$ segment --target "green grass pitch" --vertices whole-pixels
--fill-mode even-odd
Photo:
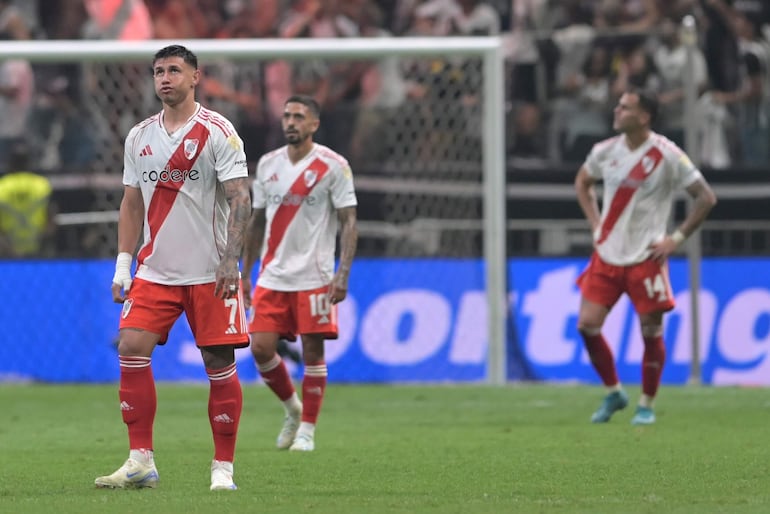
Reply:
[[[244,384],[244,403],[235,466],[238,491],[211,493],[208,488],[212,444],[207,418],[207,386],[159,384],[155,431],[156,461],[162,481],[156,490],[102,490],[93,488],[94,477],[112,472],[127,457],[127,438],[118,407],[117,385],[72,386],[0,384],[0,513],[88,514],[93,513],[310,513],[314,514],[421,513],[770,513],[770,393],[763,389],[663,387],[657,405],[658,424],[648,427],[631,427],[631,405],[604,425],[591,425],[588,419],[604,395],[602,388],[581,386],[515,385],[499,388],[479,386],[329,386],[316,437],[316,452],[305,454],[276,451],[274,440],[282,420],[282,408],[263,385]],[[639,389],[630,389],[634,402]]]

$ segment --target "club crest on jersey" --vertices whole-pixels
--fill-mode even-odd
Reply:
[[[131,309],[133,303],[133,299],[126,299],[123,304],[121,316],[124,320],[128,315]]]
[[[645,172],[645,174],[648,174],[652,172],[655,166],[655,160],[648,156],[644,156],[641,162],[643,168]]]
[[[304,181],[306,186],[308,187],[312,187],[314,183],[315,183],[317,178],[317,174],[314,170],[310,169],[306,169],[304,172]]]
[[[199,139],[185,139],[183,145],[184,143],[184,152],[185,156],[188,160],[192,159],[195,155],[198,148],[199,143]]]

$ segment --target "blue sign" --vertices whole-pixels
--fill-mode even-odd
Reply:
[[[398,259],[358,259],[354,265],[348,299],[339,305],[340,339],[326,343],[326,357],[331,382],[485,382],[488,347],[484,266],[482,260]],[[112,382],[119,378],[116,342],[120,306],[111,302],[110,285],[113,272],[112,261],[1,261],[0,266],[0,380],[30,380],[52,382]],[[580,296],[574,282],[588,259],[517,259],[509,262],[510,319],[507,346],[509,380],[528,379],[598,383],[575,326]],[[704,383],[770,385],[770,258],[750,259],[707,259],[703,261],[700,297],[700,356]],[[677,308],[666,316],[665,339],[668,353],[663,383],[684,384],[689,376],[692,351],[690,298],[687,263],[677,258],[671,262],[671,277]],[[156,348],[152,364],[155,378],[168,381],[204,381],[207,375],[184,316],[175,325],[165,346]],[[607,320],[603,332],[615,354],[622,382],[639,383],[643,345],[633,306],[623,297]],[[246,381],[259,379],[248,347],[237,351],[239,376]],[[295,377],[302,371],[292,366]]]

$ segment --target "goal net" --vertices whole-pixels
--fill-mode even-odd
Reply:
[[[462,368],[477,350],[456,347],[463,331],[477,330],[485,351],[486,379],[503,382],[506,303],[505,256],[504,107],[502,57],[498,38],[379,38],[332,40],[193,40],[180,42],[197,54],[204,78],[197,91],[199,101],[232,120],[244,140],[252,174],[260,154],[283,144],[279,118],[287,95],[300,92],[316,97],[322,105],[322,123],[316,139],[349,158],[359,199],[359,257],[353,279],[418,308],[437,289],[448,301],[436,303],[435,309],[449,308],[438,323],[425,321],[415,314],[400,318],[393,312],[395,327],[381,327],[359,314],[360,329],[392,331],[388,350],[398,355],[414,338],[441,339],[441,347],[415,349],[419,352],[454,352]],[[5,56],[28,58],[38,70],[39,86],[56,108],[53,123],[42,113],[36,120],[36,169],[73,172],[51,178],[58,190],[84,190],[87,201],[78,203],[80,212],[60,212],[61,230],[70,234],[72,257],[112,257],[116,252],[116,214],[122,194],[123,140],[132,125],[159,110],[149,73],[153,53],[169,42],[39,41],[2,43]],[[488,314],[465,329],[461,324],[466,293],[480,288]],[[372,268],[373,276],[363,276],[367,257],[386,257],[396,264]],[[462,266],[457,262],[474,259],[484,267]],[[473,276],[456,276],[454,266],[469,270]],[[62,151],[64,139],[70,140],[69,153]],[[382,354],[380,358],[400,362],[398,357]],[[71,118],[61,119],[62,108]]]

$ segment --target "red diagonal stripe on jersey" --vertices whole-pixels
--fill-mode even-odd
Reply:
[[[601,232],[597,244],[602,243],[607,237],[634,195],[645,179],[655,170],[662,159],[662,153],[657,147],[652,146],[630,171],[623,183],[619,186],[611,202],[607,215],[601,225]],[[650,172],[646,173],[645,161],[649,167],[651,162]]]
[[[274,258],[277,248],[282,240],[289,225],[301,206],[301,202],[297,205],[289,205],[282,203],[277,209],[271,223],[266,252],[260,267],[262,271],[270,261]],[[288,194],[300,196],[303,200],[320,181],[329,169],[328,165],[319,159],[315,159],[311,163],[300,175],[295,181],[289,189]],[[309,186],[306,183],[305,178],[307,171],[313,171],[316,175],[315,181]]]
[[[149,242],[140,250],[137,256],[137,262],[140,266],[144,259],[152,253],[156,235],[167,217],[184,182],[162,182],[158,181],[147,209],[147,219],[150,236]],[[165,166],[165,170],[191,170],[205,145],[209,136],[209,131],[205,126],[196,122],[189,132],[182,138],[181,142]],[[184,144],[187,139],[198,139],[198,145],[194,154],[188,159],[185,154]]]

